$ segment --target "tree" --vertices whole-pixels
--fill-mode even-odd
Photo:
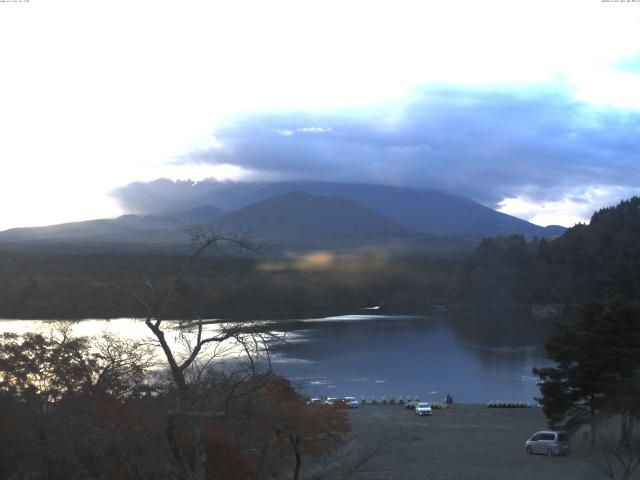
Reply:
[[[557,363],[556,367],[534,369],[534,373],[541,379],[539,384],[542,396],[539,400],[552,427],[558,426],[573,429],[584,423],[591,424],[592,444],[596,442],[597,420],[602,416],[621,414],[623,421],[622,435],[624,439],[631,426],[632,419],[640,414],[639,402],[640,396],[640,316],[638,309],[633,305],[610,305],[586,304],[578,320],[557,325],[545,345],[549,357]]]
[[[155,364],[153,348],[143,342],[121,338],[108,333],[96,338],[73,336],[72,325],[59,323],[47,333],[27,333],[23,335],[5,333],[0,336],[0,392],[11,394],[23,401],[36,402],[38,410],[44,410],[50,405],[69,395],[109,396],[122,399],[137,395],[145,388],[148,369]]]
[[[171,280],[163,291],[157,288],[149,276],[144,281],[145,288],[143,294],[137,294],[126,288],[119,289],[131,296],[144,308],[146,325],[155,337],[164,355],[175,392],[175,403],[168,413],[165,433],[176,464],[183,477],[198,480],[205,480],[209,461],[206,433],[208,422],[228,416],[232,398],[247,395],[240,387],[246,385],[246,378],[256,375],[258,364],[255,358],[266,350],[268,356],[267,339],[275,336],[255,322],[208,322],[199,317],[170,323],[166,322],[166,312],[171,304],[180,300],[180,295],[189,289],[182,288],[183,279],[195,262],[210,253],[227,254],[239,251],[256,252],[260,248],[242,235],[227,234],[212,227],[195,226],[192,230],[192,252],[183,266]],[[211,358],[199,358],[209,346],[216,352],[220,347],[225,351],[239,347],[247,356],[249,368],[237,370],[230,375],[214,375],[210,371]],[[178,435],[180,429],[184,429],[187,424],[193,435],[193,450],[191,459],[185,457],[185,452]],[[177,331],[185,348],[181,352],[174,349],[167,338],[167,333],[172,330]],[[225,342],[233,342],[234,345],[224,347]]]
[[[640,438],[636,429],[629,430],[626,442],[617,437],[611,429],[607,429],[606,434],[601,436],[600,447],[598,451],[592,453],[588,460],[593,467],[611,480],[630,480],[633,476],[634,472],[640,467]]]
[[[258,442],[257,448],[262,456],[260,460],[263,470],[269,460],[267,455],[275,453],[280,457],[293,457],[294,465],[292,476],[293,480],[299,480],[303,456],[318,456],[334,448],[350,430],[345,409],[338,406],[307,404],[306,398],[298,394],[287,379],[271,373],[251,379],[251,383],[259,386],[254,395],[247,397],[238,404],[238,416],[251,424],[249,431],[253,440]]]
[[[29,333],[21,336],[6,334],[0,338],[0,474],[0,478],[33,478],[46,472],[49,477],[76,479],[105,477],[126,479],[145,478],[170,479],[163,458],[169,450],[157,441],[158,407],[165,401],[161,395],[149,395],[147,375],[154,362],[150,348],[142,343],[105,334],[94,338],[74,336],[70,324],[56,326],[50,333]],[[143,401],[147,408],[139,409]]]

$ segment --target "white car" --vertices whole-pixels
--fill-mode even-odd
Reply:
[[[541,431],[535,433],[532,437],[527,440],[525,444],[525,452],[528,454],[546,454],[547,456],[558,455],[565,455],[569,453],[570,449],[570,443],[568,434],[563,431]]]
[[[432,413],[432,408],[430,403],[426,402],[420,402],[415,408],[415,413],[420,416],[427,415],[431,415]]]
[[[357,408],[361,405],[360,404],[354,397],[345,397],[344,400],[345,403],[348,408]]]
[[[327,397],[324,403],[326,405],[332,405],[336,404],[336,402],[340,399],[333,397]]]

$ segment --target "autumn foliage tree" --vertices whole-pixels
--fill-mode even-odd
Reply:
[[[0,336],[0,392],[13,395],[24,401],[34,401],[42,409],[66,396],[81,394],[119,398],[127,398],[140,395],[145,388],[148,369],[155,364],[155,356],[152,348],[142,342],[123,338],[107,333],[95,338],[72,335],[72,324],[59,324],[48,333],[27,333],[23,335],[5,333]]]
[[[94,338],[75,336],[67,325],[47,333],[30,333],[23,335],[4,334],[0,340],[0,478],[37,478],[45,473],[50,478],[84,479],[89,478],[167,478],[165,456],[169,451],[163,444],[158,418],[166,408],[160,395],[152,395],[152,386],[148,381],[149,368],[154,365],[154,357],[150,349],[141,342],[105,335]]]
[[[251,382],[259,382],[260,387],[255,394],[239,402],[235,413],[237,417],[248,423],[248,430],[255,445],[255,451],[260,452],[258,456],[260,469],[266,472],[275,470],[274,464],[281,464],[281,459],[291,458],[293,465],[292,479],[297,480],[300,476],[303,457],[311,457],[318,456],[337,446],[350,429],[345,409],[336,405],[330,406],[326,405],[308,404],[305,398],[298,393],[287,379],[273,374],[255,377]]]

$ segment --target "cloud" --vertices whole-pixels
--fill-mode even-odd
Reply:
[[[195,152],[181,159],[181,163],[232,164],[247,169],[271,174],[271,178],[367,182],[443,190],[466,195],[488,205],[496,206],[506,199],[525,195],[533,201],[562,201],[568,193],[579,198],[581,190],[595,186],[635,189],[640,183],[640,111],[593,106],[573,99],[568,91],[541,87],[521,90],[441,87],[422,90],[408,102],[322,113],[294,112],[266,113],[237,117],[216,129],[216,147]]]
[[[614,67],[620,70],[629,72],[640,73],[640,55],[637,56],[627,57],[620,59],[614,63]]]
[[[640,192],[640,111],[592,104],[577,100],[567,88],[533,87],[517,89],[439,86],[420,90],[408,101],[323,112],[292,111],[248,114],[229,118],[215,130],[215,146],[195,151],[177,160],[174,168],[233,166],[243,173],[242,179],[255,181],[310,180],[371,183],[446,191],[467,196],[481,203],[541,224],[558,223],[569,225],[589,218],[593,210]],[[125,210],[137,212],[157,212],[195,203],[199,195],[220,184],[213,182],[174,182],[166,180],[132,184],[113,193]]]
[[[189,180],[180,180],[176,181],[165,178],[161,178],[150,182],[135,182],[111,192],[111,196],[115,198],[127,213],[146,214],[153,214],[180,211],[184,205],[184,209],[191,205],[191,199],[196,198],[199,194],[207,192],[210,187],[209,182],[196,182]]]
[[[504,213],[526,219],[533,223],[544,226],[552,224],[571,226],[577,223],[588,221],[595,210],[618,203],[620,199],[629,197],[633,192],[623,188],[614,186],[605,189],[588,186],[573,192],[567,192],[564,198],[558,200],[539,202],[533,200],[526,195],[506,199],[500,203],[499,210]]]

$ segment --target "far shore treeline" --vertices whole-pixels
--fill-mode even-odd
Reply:
[[[417,254],[408,252],[376,250],[352,251],[321,251],[273,256],[267,249],[263,254],[248,256],[212,256],[199,258],[177,285],[179,297],[165,312],[167,318],[219,317],[280,318],[361,312],[364,307],[380,305],[380,313],[429,313],[456,306],[575,305],[600,299],[635,301],[640,290],[640,198],[634,198],[596,212],[588,225],[578,224],[557,238],[528,240],[519,235],[483,238],[471,254]],[[169,282],[186,261],[187,255],[114,252],[94,253],[17,252],[0,249],[0,318],[105,318],[134,317],[143,315],[137,302],[123,293],[140,287],[150,277],[158,286]]]

